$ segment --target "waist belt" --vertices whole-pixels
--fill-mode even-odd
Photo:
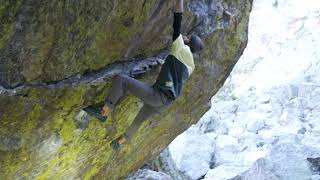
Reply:
[[[155,84],[154,87],[155,87],[169,99],[171,100],[175,100],[175,98],[173,92],[170,91],[172,90],[167,90],[162,88]]]
[[[160,89],[161,92],[169,99],[174,100],[175,99],[173,94],[170,90],[166,90]]]

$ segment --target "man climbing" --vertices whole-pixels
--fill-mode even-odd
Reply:
[[[162,67],[159,75],[155,84],[151,85],[151,86],[125,75],[118,75],[113,78],[111,89],[105,100],[105,104],[101,111],[102,116],[107,117],[113,110],[121,98],[127,93],[129,93],[139,98],[143,101],[144,105],[129,128],[123,135],[112,141],[111,146],[116,150],[120,148],[122,144],[129,143],[131,139],[142,123],[152,115],[161,112],[166,108],[179,96],[184,85],[193,71],[195,67],[192,53],[195,53],[203,49],[203,43],[199,37],[195,35],[182,36],[180,32],[183,9],[183,0],[176,0],[174,16],[173,31],[173,41],[170,53],[167,57]]]

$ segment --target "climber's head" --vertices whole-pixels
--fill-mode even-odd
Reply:
[[[190,47],[192,53],[195,53],[200,51],[204,48],[204,44],[199,36],[192,34],[191,35],[183,36],[184,42],[184,43]]]

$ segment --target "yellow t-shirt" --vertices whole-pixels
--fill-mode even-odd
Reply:
[[[180,35],[172,44],[171,51],[170,49],[170,54],[177,58],[178,60],[187,66],[189,74],[190,76],[193,71],[195,67],[193,56],[192,51],[191,53],[190,47],[184,44],[184,41],[182,36],[180,33]]]

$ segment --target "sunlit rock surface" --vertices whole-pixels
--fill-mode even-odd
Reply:
[[[116,74],[124,73],[150,83],[154,81],[171,41],[172,11],[174,1],[152,0],[96,0],[48,1],[26,0],[2,0],[0,4],[0,152],[0,179],[122,179],[143,165],[146,161],[156,157],[176,136],[198,121],[208,109],[208,101],[222,85],[246,47],[249,16],[252,4],[252,0],[214,0],[207,1],[192,0],[186,1],[186,9],[183,26],[184,32],[196,32],[204,39],[206,47],[200,56],[196,56],[196,69],[180,97],[167,112],[150,118],[132,140],[132,144],[125,146],[118,152],[112,151],[109,145],[110,141],[124,132],[133,120],[142,104],[138,99],[128,96],[115,110],[112,116],[103,124],[93,119],[89,119],[79,110],[91,104],[102,102],[110,85],[110,79]]]
[[[157,180],[172,180],[172,178],[168,175],[164,173],[154,171],[146,169],[142,170],[139,169],[136,174],[133,175],[127,178],[127,180],[138,180],[136,179],[144,180],[148,179]]]
[[[320,179],[320,72],[320,19],[320,1],[316,0],[307,1],[293,0],[256,0],[250,17],[249,34],[249,43],[242,57],[239,61],[222,89],[212,98],[212,107],[203,117],[198,124],[194,125],[183,134],[174,140],[167,150],[173,156],[172,169],[176,168],[176,173],[187,175],[189,179],[197,179],[220,180],[228,179],[237,180],[241,179],[252,180],[296,180],[309,179],[316,180]],[[167,157],[162,154],[159,158],[165,162]],[[210,169],[201,165],[210,163]],[[206,154],[212,154],[209,157],[202,159]],[[166,171],[170,174],[175,174],[171,171]]]

